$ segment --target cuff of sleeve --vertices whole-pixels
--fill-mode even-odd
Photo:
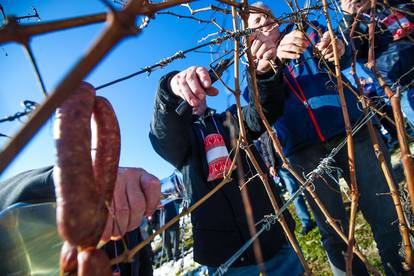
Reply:
[[[173,93],[172,90],[170,83],[172,78],[180,71],[173,71],[162,77],[160,81],[160,85],[159,98],[161,102],[167,106],[172,107],[174,108],[178,106],[182,99],[178,96]]]
[[[272,80],[276,77],[274,76],[279,76],[283,70],[284,66],[278,58],[276,58],[275,63],[276,74],[271,68],[268,72],[267,72],[263,74],[256,74],[256,78],[261,81]]]

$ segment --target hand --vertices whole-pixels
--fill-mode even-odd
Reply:
[[[256,69],[258,74],[263,74],[270,70],[271,67],[269,61],[274,61],[276,57],[276,43],[272,36],[268,36],[261,32],[255,32],[250,38],[252,42],[251,47],[251,51],[253,56],[257,63],[257,67]]]
[[[193,66],[175,75],[171,80],[170,85],[174,94],[180,97],[189,103],[193,108],[193,112],[198,115],[200,115],[204,113],[206,109],[206,95],[214,96],[218,94],[218,90],[210,85],[212,85],[210,77],[208,71],[205,67],[199,67]]]
[[[161,195],[160,183],[159,179],[140,168],[119,168],[112,201],[109,212],[104,232],[101,238],[102,241],[107,241],[110,239],[118,239],[126,233],[139,227],[143,215],[148,216],[152,215],[155,211],[159,203]]]
[[[275,177],[277,174],[275,169],[272,165],[269,169],[269,172],[271,176]]]
[[[277,49],[277,57],[282,61],[285,59],[298,59],[303,52],[305,51],[308,46],[308,42],[305,37],[304,33],[298,30],[294,30],[288,34],[283,37]]]
[[[345,13],[350,14],[350,15],[355,14],[358,12],[364,12],[369,9],[370,5],[370,1],[366,0],[341,0],[341,8]]]
[[[330,62],[334,62],[334,54],[333,47],[331,42],[331,38],[328,31],[323,34],[323,35],[321,39],[316,45],[317,48],[321,53],[324,59]],[[345,52],[345,46],[342,40],[336,38],[337,47],[338,51],[338,58],[340,58]]]

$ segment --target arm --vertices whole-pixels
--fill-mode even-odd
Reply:
[[[52,174],[53,170],[53,166],[46,167],[23,172],[8,179],[0,182],[0,211],[18,202],[23,202],[32,204],[46,202],[55,202],[55,193]]]
[[[271,70],[261,75],[257,75],[257,85],[259,93],[259,99],[264,114],[266,118],[271,126],[283,113],[285,93],[284,94],[282,65],[279,65],[276,74]],[[242,111],[243,113],[248,137],[246,138],[253,140],[258,138],[266,130],[254,105],[253,86],[251,76],[247,73],[247,81],[248,85],[247,89],[248,95],[248,105],[243,107]]]
[[[109,212],[104,231],[100,240],[106,241],[110,239],[118,239],[128,232],[132,231],[139,227],[141,223],[142,216],[150,216],[154,213],[160,202],[161,192],[160,183],[159,179],[141,168],[123,167],[118,169],[116,182],[112,200],[109,210]]]
[[[175,108],[179,105],[181,98],[172,93],[170,83],[171,79],[179,72],[172,72],[161,78],[155,99],[153,116],[151,124],[149,137],[153,147],[156,152],[175,167],[180,168],[190,153],[189,133],[191,130],[191,121],[192,119],[191,110],[187,110],[181,117],[175,112]]]
[[[253,41],[251,48],[252,57],[255,57],[256,67],[256,80],[259,96],[259,100],[263,113],[267,120],[271,125],[283,114],[284,100],[283,75],[283,65],[277,57],[277,44],[276,35],[267,34],[259,32],[251,37]],[[246,91],[248,105],[243,107],[242,110],[247,132],[247,138],[250,140],[258,139],[266,129],[255,107],[254,100],[254,96],[253,81],[250,73],[247,73],[247,86]],[[276,65],[275,72],[271,68],[270,61],[273,61]],[[232,114],[236,113],[235,107],[233,107]],[[276,28],[271,32],[276,32]]]
[[[367,12],[370,6],[370,1],[366,0],[361,1],[351,0],[341,0],[341,8],[344,13],[343,21],[341,21],[339,27],[344,31],[344,35],[350,40],[351,30],[354,24],[356,24],[353,35],[353,42],[357,51],[358,49],[358,56],[361,57],[366,58],[368,53],[368,25],[371,19],[362,13]],[[350,44],[349,47],[349,55],[352,61],[352,49]],[[357,19],[357,13],[359,14]]]
[[[151,124],[150,139],[155,151],[179,170],[190,154],[190,136],[192,120],[192,113],[199,115],[203,114],[206,109],[206,96],[214,96],[218,94],[218,90],[210,85],[212,84],[207,68],[192,66],[178,73],[174,72],[168,74],[161,79],[155,101],[154,114]],[[185,100],[192,108],[192,112],[188,111],[182,115],[178,115],[175,110],[181,100]]]

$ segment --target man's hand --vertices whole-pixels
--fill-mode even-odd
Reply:
[[[277,49],[277,57],[282,61],[285,59],[298,59],[300,56],[305,51],[308,46],[308,41],[307,41],[305,36],[302,32],[298,30],[294,30],[288,34],[283,37]]]
[[[171,80],[170,85],[172,90],[174,94],[180,97],[189,103],[193,108],[193,112],[198,115],[200,115],[204,113],[206,109],[206,95],[213,96],[218,95],[218,90],[210,85],[212,85],[210,77],[208,71],[205,67],[199,67],[193,66],[175,75]]]
[[[331,38],[328,31],[323,34],[323,35],[321,39],[316,45],[317,48],[321,53],[324,59],[330,62],[334,62],[334,53],[331,41]],[[336,39],[337,46],[338,52],[338,58],[340,58],[345,52],[345,46],[342,40],[338,39]]]
[[[355,14],[359,11],[360,12],[364,12],[369,9],[370,5],[369,6],[370,1],[366,0],[341,0],[341,8],[345,13],[350,14],[350,15]]]
[[[251,46],[251,50],[253,57],[257,63],[257,67],[256,69],[258,74],[263,74],[270,70],[271,66],[270,67],[269,61],[274,61],[276,57],[276,43],[272,37],[264,34],[261,32],[255,32],[250,38],[252,42]]]
[[[118,239],[126,233],[139,227],[143,215],[148,216],[153,214],[159,204],[161,194],[160,187],[160,183],[159,179],[140,168],[119,168],[112,201],[109,212],[104,232],[101,238],[102,241],[107,241],[110,239]]]

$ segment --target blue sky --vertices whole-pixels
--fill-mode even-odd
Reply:
[[[108,98],[114,107],[120,124],[122,140],[120,166],[143,167],[160,178],[167,176],[173,171],[172,167],[154,152],[148,138],[149,126],[152,114],[154,96],[159,78],[170,71],[184,69],[192,65],[208,66],[213,57],[209,54],[201,53],[190,53],[185,60],[176,61],[165,68],[154,72],[150,75],[141,75],[98,91],[98,95]],[[154,63],[181,50],[196,46],[198,41],[205,36],[218,30],[213,24],[202,24],[186,19],[181,19],[168,15],[158,15],[140,35],[123,41],[114,49],[86,79],[90,83],[97,86],[117,78],[133,73],[141,68]],[[103,30],[105,24],[102,23],[33,37],[31,44],[48,91],[52,91],[64,76],[81,57]],[[44,98],[35,76],[33,68],[22,46],[14,43],[0,45],[0,118],[10,115],[22,110],[20,102],[24,100],[42,102]],[[53,0],[0,0],[6,14],[20,16],[31,14],[33,6],[38,10],[42,22],[58,19],[91,14],[106,11],[106,7],[99,1],[89,1],[73,0],[69,1]],[[2,175],[0,175],[0,180],[25,170],[53,164],[54,160],[54,144],[52,136],[52,118],[31,141]],[[233,100],[221,85],[217,85],[221,93],[216,97],[208,99],[208,105],[220,111],[224,110]],[[0,123],[0,133],[12,136],[23,125],[19,121]],[[216,18],[218,23],[230,28],[231,18],[226,19],[220,14],[208,12],[195,15],[202,19]],[[265,1],[277,15],[288,10],[284,2],[280,1]],[[191,4],[193,9],[219,3],[204,0]],[[188,9],[183,6],[172,9],[175,13],[189,15]],[[223,76],[232,87],[232,69]],[[0,147],[4,146],[8,139],[0,136]],[[23,20],[22,23],[33,23],[37,20]],[[211,51],[210,47],[205,47],[203,51]]]

